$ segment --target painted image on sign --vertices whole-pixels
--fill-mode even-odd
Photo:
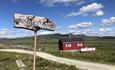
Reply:
[[[55,29],[55,25],[54,22],[53,22],[50,20],[44,17],[38,17],[31,15],[25,15],[19,14],[15,14],[14,19],[14,27],[27,29],[31,30],[36,31],[40,29],[50,30],[54,30]]]

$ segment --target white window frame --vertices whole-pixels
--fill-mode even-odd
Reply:
[[[78,48],[79,47],[83,46],[83,43],[77,43]]]
[[[72,44],[66,44],[66,47],[72,47]]]

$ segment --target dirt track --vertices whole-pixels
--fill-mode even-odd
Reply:
[[[54,56],[50,54],[42,52],[37,52],[36,55],[42,58],[53,61],[60,63],[66,64],[69,65],[74,65],[79,68],[87,70],[115,70],[115,65],[111,65],[103,64],[95,63],[82,61],[69,59],[67,58],[65,58]],[[25,50],[17,49],[0,49],[0,51],[9,52],[14,52],[21,53],[30,54],[34,54],[32,53],[34,52]]]

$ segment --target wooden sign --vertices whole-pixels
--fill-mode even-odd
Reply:
[[[54,22],[53,22],[50,20],[44,17],[40,17],[31,15],[27,15],[19,14],[15,14],[14,17],[14,27],[18,28],[22,28],[31,30],[36,31],[40,29],[47,30],[54,30],[55,26]]]
[[[41,29],[45,30],[49,30],[54,31],[55,25],[52,21],[44,17],[40,17],[31,15],[27,15],[19,14],[15,14],[14,17],[14,27],[19,28],[27,29],[30,30],[34,31],[34,45],[33,58],[33,70],[36,70],[35,64],[36,62],[36,54],[37,40],[37,31]]]

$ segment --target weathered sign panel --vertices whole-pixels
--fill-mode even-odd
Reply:
[[[41,17],[30,15],[16,14],[14,16],[14,27],[18,28],[22,28],[31,30],[36,31],[40,29],[49,30],[54,30],[55,26],[54,22],[53,22],[50,20],[44,17]]]

